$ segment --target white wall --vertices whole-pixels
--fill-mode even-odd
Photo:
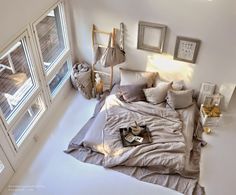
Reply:
[[[0,0],[0,30],[0,47],[2,50],[2,47],[6,45],[9,41],[12,41],[12,37],[14,37],[21,31],[29,24],[34,21],[38,18],[51,6],[58,1],[56,0],[42,0],[38,1],[26,0],[17,1],[13,0]]]
[[[160,72],[163,77],[168,79],[181,78],[185,79],[188,85],[198,89],[202,81],[209,81],[219,84],[227,82],[236,83],[236,79],[235,75],[236,69],[235,63],[236,49],[236,27],[235,23],[236,13],[235,9],[236,5],[235,0],[171,0],[147,0],[143,1],[131,0],[70,0],[71,13],[74,20],[74,48],[77,55],[77,59],[84,60],[91,62],[92,55],[91,44],[91,28],[93,23],[101,30],[111,31],[113,27],[119,28],[119,23],[124,22],[126,26],[125,43],[125,47],[127,54],[127,63],[130,68],[143,70],[148,69],[153,69],[153,67]],[[165,47],[166,55],[161,55],[136,49],[137,45],[137,40],[138,24],[139,20],[165,24],[169,27]],[[190,64],[172,60],[176,38],[177,34],[178,35],[201,39],[202,43],[196,64]]]

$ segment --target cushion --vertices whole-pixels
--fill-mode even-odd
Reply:
[[[143,90],[145,87],[146,89],[146,84],[141,84],[143,85],[124,85],[119,87],[120,94],[119,94],[121,98],[122,99],[126,102],[144,101],[146,100]]]
[[[182,80],[175,80],[174,82],[173,80],[172,89],[175,90],[183,90],[184,86],[184,81]]]
[[[147,101],[150,103],[154,104],[158,104],[164,102],[167,95],[168,90],[170,89],[172,82],[161,82],[159,83],[158,83],[156,87],[145,89],[144,88],[144,93]]]
[[[123,85],[129,85],[146,84],[147,86],[148,87],[152,87],[158,74],[157,72],[148,72],[133,70],[129,70],[120,68],[121,79],[120,83],[121,87]]]
[[[185,85],[183,80],[173,80],[172,83],[172,89],[175,90],[183,90]],[[159,77],[156,77],[154,84],[154,86],[157,86],[158,83],[163,82],[171,82],[169,81],[163,80]]]
[[[178,109],[185,108],[191,105],[192,105],[193,101],[192,96],[193,98],[193,90],[183,90],[181,91],[169,90],[167,96],[167,103],[170,107],[174,109]]]

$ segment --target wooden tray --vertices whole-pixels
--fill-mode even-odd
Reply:
[[[151,143],[152,141],[151,134],[148,128],[149,127],[143,126],[139,126],[141,127],[145,128],[144,129],[138,136],[143,138],[143,142],[141,143],[134,140],[132,143],[131,141],[131,143],[126,140],[125,141],[125,137],[128,133],[132,133],[131,128],[132,127],[124,128],[120,128],[120,130],[121,140],[124,147],[135,146],[143,144]]]

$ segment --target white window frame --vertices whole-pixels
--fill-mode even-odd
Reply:
[[[15,157],[20,153],[20,150],[23,150],[25,144],[28,143],[27,138],[23,140],[22,144],[18,147],[13,136],[12,132],[19,123],[24,115],[32,104],[34,104],[39,96],[43,102],[44,107],[42,112],[34,119],[30,127],[26,128],[27,133],[23,136],[30,137],[30,134],[34,132],[34,129],[42,116],[52,104],[54,99],[61,90],[64,85],[69,78],[72,67],[71,54],[71,50],[69,42],[69,38],[67,30],[68,27],[66,23],[65,6],[63,1],[59,1],[34,22],[33,21],[19,33],[17,35],[11,42],[4,47],[4,50],[0,50],[0,54],[4,54],[13,46],[24,37],[27,45],[27,53],[26,55],[30,57],[30,70],[35,82],[35,87],[28,95],[17,107],[12,115],[10,120],[7,121],[1,109],[0,110],[0,127],[2,127],[4,133],[11,148],[13,152]],[[39,41],[36,34],[36,27],[37,23],[41,21],[46,15],[57,7],[58,5],[59,7],[60,16],[62,28],[65,47],[63,51],[57,58],[47,71],[45,71]],[[52,94],[49,87],[50,82],[62,67],[67,60],[69,71],[64,77],[55,93]]]
[[[43,114],[46,110],[47,107],[46,106],[43,94],[41,93],[39,93],[32,102],[28,105],[27,110],[23,111],[21,115],[16,122],[8,132],[8,134],[16,152],[23,146],[25,141],[26,141],[28,136],[32,133],[32,130],[35,126]],[[15,140],[13,135],[12,133],[13,131],[20,122],[24,116],[28,111],[28,110],[35,102],[39,97],[42,105],[42,110],[34,117],[33,121],[30,122],[25,130],[27,132],[23,134],[23,139],[18,147],[17,143],[13,140]]]
[[[7,120],[2,112],[1,108],[0,111],[0,116],[2,119],[3,124],[7,130],[11,129],[12,127],[19,118],[20,117],[22,112],[24,112],[31,103],[33,101],[40,91],[39,78],[37,72],[37,68],[34,66],[36,65],[33,53],[31,42],[29,38],[29,28],[27,28],[13,41],[1,52],[0,53],[1,55],[5,53],[9,50],[18,42],[24,39],[25,37],[25,41],[26,45],[23,44],[24,49],[26,53],[26,58],[28,63],[32,78],[33,78],[35,83],[35,87],[28,92],[26,97],[22,100],[21,100],[19,104]]]
[[[60,63],[57,67],[55,75],[51,75],[50,79],[48,80],[47,87],[50,94],[50,100],[52,101],[56,96],[59,92],[60,90],[66,82],[70,76],[72,68],[72,63],[71,58],[70,56],[66,56],[66,58],[62,61]],[[66,74],[57,88],[53,93],[51,91],[49,85],[54,78],[58,73],[63,66],[67,61],[68,70],[67,74]]]
[[[47,80],[47,84],[48,83],[50,75],[55,75],[57,71],[56,68],[66,55],[70,54],[70,48],[68,36],[66,20],[65,15],[64,3],[62,2],[58,2],[60,3],[57,3],[49,9],[38,19],[32,24],[34,36],[35,40],[36,40],[37,50],[40,57],[41,67],[42,65],[41,69],[43,70],[43,74],[44,74]],[[65,46],[64,50],[63,51],[50,66],[50,68],[46,72],[44,68],[44,63],[42,54],[39,40],[36,27],[50,12],[56,8],[57,6],[59,9],[60,16],[62,29],[63,34],[63,38]]]

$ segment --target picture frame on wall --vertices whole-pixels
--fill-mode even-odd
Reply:
[[[177,60],[192,63],[196,63],[197,57],[198,55],[201,42],[199,39],[190,38],[181,36],[177,36],[176,41],[175,49],[174,54],[174,59]]]
[[[139,22],[138,33],[138,40],[137,49],[139,49],[154,52],[158,53],[162,53],[164,48],[165,38],[166,36],[167,26],[162,24],[153,23],[141,21]]]

